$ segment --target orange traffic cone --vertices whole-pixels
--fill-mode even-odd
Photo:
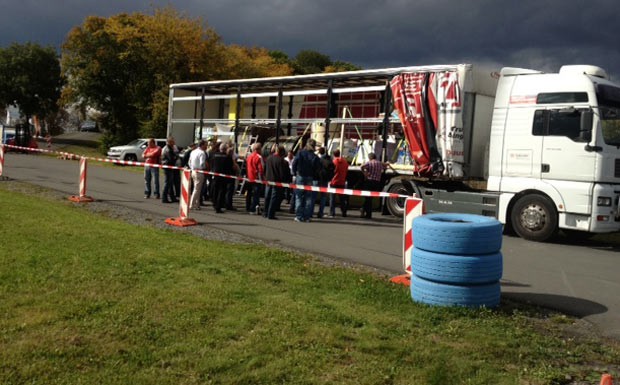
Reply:
[[[603,374],[601,378],[600,385],[613,385],[613,379],[611,375],[609,374]]]

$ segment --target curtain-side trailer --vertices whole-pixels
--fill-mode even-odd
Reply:
[[[553,237],[559,229],[587,234],[618,231],[620,227],[619,204],[620,186],[620,87],[609,80],[604,70],[593,66],[563,66],[557,74],[514,68],[504,68],[498,72],[476,68],[468,64],[389,68],[326,74],[174,84],[170,86],[168,134],[174,136],[180,145],[186,145],[199,138],[224,132],[232,138],[242,156],[254,126],[272,127],[275,143],[293,137],[313,137],[330,149],[340,147],[352,164],[350,170],[352,183],[361,176],[359,167],[371,150],[391,166],[386,175],[385,191],[419,195],[424,201],[427,212],[462,212],[494,216],[524,238],[540,241]],[[403,199],[388,199],[384,205],[393,215],[402,215]]]

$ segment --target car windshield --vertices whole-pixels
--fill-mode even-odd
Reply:
[[[609,145],[620,146],[620,109],[615,107],[606,107],[604,106],[600,108],[600,118],[603,137],[605,143]]]
[[[127,144],[127,146],[135,146],[139,145],[142,141],[138,139],[134,140]]]

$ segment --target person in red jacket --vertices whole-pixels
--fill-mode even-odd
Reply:
[[[262,147],[261,143],[254,143],[252,146],[252,153],[246,158],[246,169],[247,177],[250,181],[246,183],[247,187],[246,192],[246,210],[251,214],[259,214],[260,210],[260,198],[262,191],[262,183],[253,181],[260,181],[264,179],[264,173],[263,160],[261,154]]]
[[[154,188],[154,195],[156,199],[160,198],[159,169],[159,167],[153,167],[150,165],[159,165],[161,162],[161,148],[156,143],[154,138],[149,138],[147,147],[142,154],[144,159],[145,166],[144,168],[145,190],[145,200],[151,197],[151,180],[153,180]]]
[[[339,148],[333,151],[333,163],[335,167],[334,175],[330,183],[330,187],[335,188],[346,188],[346,179],[349,166],[347,160],[341,156]],[[330,194],[330,217],[335,217],[336,197],[338,195],[341,212],[343,217],[347,217],[348,201],[348,196],[344,194]]]

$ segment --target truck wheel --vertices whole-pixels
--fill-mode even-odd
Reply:
[[[386,205],[388,210],[390,214],[396,217],[401,218],[403,217],[405,208],[405,202],[406,198],[388,198],[386,201]],[[395,183],[389,187],[387,192],[396,194],[405,195],[410,195],[409,193],[402,183]]]
[[[546,197],[539,194],[530,194],[522,197],[517,200],[511,212],[511,223],[514,230],[519,236],[525,239],[534,241],[543,242],[552,238],[558,233],[558,217],[557,212],[552,202]]]
[[[411,270],[413,274],[419,277],[433,282],[462,285],[471,285],[493,283],[497,281],[502,277],[503,269],[503,258],[501,252],[488,254],[468,255],[459,255],[436,253],[414,248],[412,252],[411,261]]]
[[[414,218],[412,227],[413,243],[416,248],[437,253],[450,254],[462,254],[471,255],[495,253],[501,249],[502,237],[502,224],[495,218],[472,214],[448,213],[433,213]]]
[[[137,161],[137,156],[134,154],[126,154],[124,160],[127,161]]]

